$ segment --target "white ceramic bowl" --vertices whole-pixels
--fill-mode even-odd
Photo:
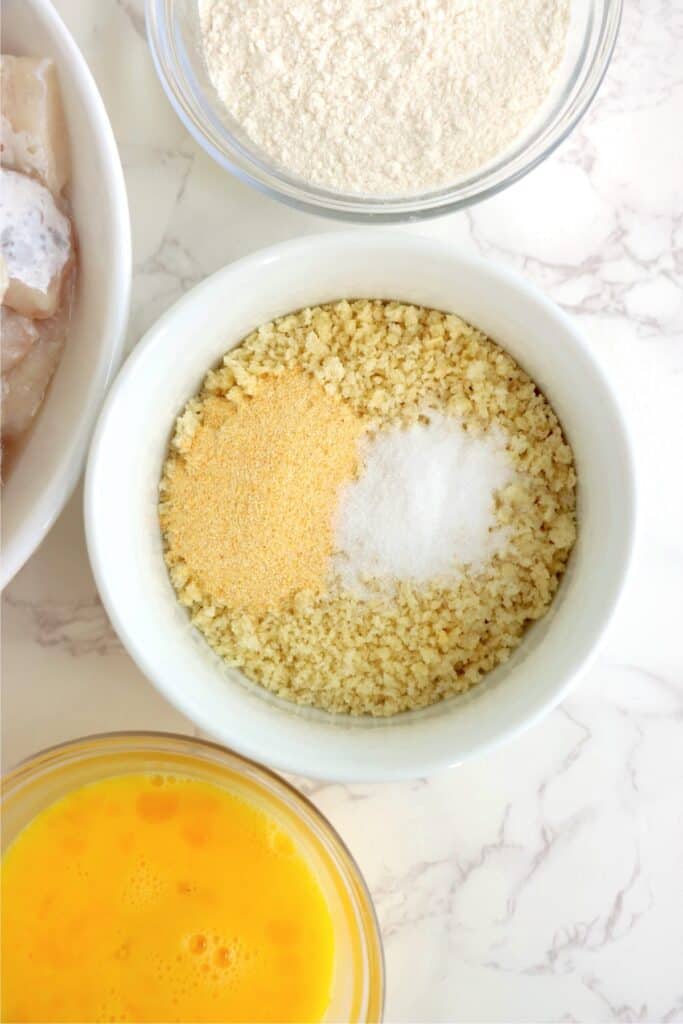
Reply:
[[[635,491],[631,449],[614,394],[579,332],[560,310],[515,274],[463,256],[447,244],[414,235],[369,230],[313,236],[272,247],[226,267],[189,292],[148,333],[126,363],[107,400],[93,442],[87,471],[85,505],[89,552],[102,599],[123,642],[142,670],[165,696],[206,731],[237,750],[278,768],[321,778],[352,780],[381,780],[422,775],[469,758],[518,733],[554,706],[586,667],[613,612],[625,578],[634,538]],[[551,612],[531,629],[515,655],[467,695],[389,719],[337,717],[285,703],[226,667],[191,626],[167,578],[157,518],[157,485],[173,422],[186,400],[196,392],[208,368],[256,326],[290,310],[345,297],[387,297],[457,312],[499,341],[535,379],[553,404],[575,452],[579,478],[579,539]]]
[[[109,381],[120,360],[128,316],[131,273],[131,242],[126,190],[115,141],[105,108],[84,58],[48,0],[2,0],[2,51],[21,55],[53,57],[57,66],[69,133],[72,163],[71,197],[80,250],[76,306],[64,353],[30,437],[2,489],[2,562],[0,570],[0,588],[10,580],[39,545],[68,500],[79,477],[96,416]]]

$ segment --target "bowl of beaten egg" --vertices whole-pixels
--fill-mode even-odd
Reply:
[[[192,290],[152,328],[125,365],[105,405],[91,449],[86,484],[86,526],[90,556],[103,602],[124,645],[153,684],[201,728],[240,752],[283,770],[329,779],[382,780],[423,775],[481,753],[532,724],[557,703],[590,662],[623,588],[634,539],[635,488],[630,445],[614,394],[581,335],[563,313],[515,274],[463,256],[448,244],[414,236],[369,231],[315,236],[278,245],[228,266]]]
[[[2,1019],[29,1021],[378,1021],[383,1013],[383,964],[381,940],[369,893],[350,854],[327,821],[305,798],[272,773],[215,745],[185,737],[150,733],[119,733],[72,741],[34,756],[4,777],[2,791]]]

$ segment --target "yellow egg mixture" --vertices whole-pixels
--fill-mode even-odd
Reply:
[[[38,815],[11,844],[2,861],[2,1017],[4,1021],[319,1021],[328,1007],[333,969],[334,943],[331,913],[314,873],[290,835],[264,812],[218,786],[181,777],[131,775],[110,778],[74,791]]]

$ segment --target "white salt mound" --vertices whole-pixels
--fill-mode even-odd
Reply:
[[[358,479],[344,488],[336,520],[336,551],[332,568],[344,587],[359,594],[365,591],[364,581],[371,577],[390,582],[402,579],[425,583],[442,577],[452,582],[466,570],[476,572],[507,544],[507,532],[495,522],[495,493],[510,482],[516,473],[506,449],[506,436],[497,428],[477,436],[467,432],[459,419],[429,412],[429,423],[382,432],[365,441],[361,450],[362,471]]]

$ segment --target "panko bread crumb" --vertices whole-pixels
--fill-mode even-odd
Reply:
[[[211,646],[231,665],[282,698],[341,714],[386,716],[425,706],[469,689],[489,671],[506,660],[521,641],[527,626],[547,611],[564,572],[576,535],[576,478],[572,453],[550,404],[519,365],[490,338],[455,315],[391,301],[358,299],[304,309],[263,325],[226,354],[220,367],[208,372],[199,395],[189,401],[177,421],[161,482],[161,519],[167,565],[179,599]],[[326,586],[296,588],[264,608],[233,592],[228,601],[200,581],[211,575],[184,559],[166,525],[175,499],[174,482],[191,456],[200,428],[218,399],[226,409],[248,403],[269,380],[290,378],[293,371],[304,371],[370,432],[415,423],[431,409],[460,418],[466,429],[482,433],[495,425],[506,433],[508,453],[516,469],[515,480],[496,495],[496,519],[510,538],[503,552],[496,553],[482,570],[451,583],[397,581],[392,593],[382,587],[361,596],[345,591],[330,574]],[[209,562],[221,553],[206,548],[203,556]]]

